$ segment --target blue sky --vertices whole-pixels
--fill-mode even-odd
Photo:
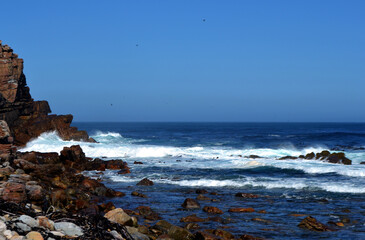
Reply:
[[[339,1],[333,0],[311,1],[212,1],[170,1],[137,1],[24,1],[2,1],[0,40],[14,49],[25,61],[25,72],[34,100],[48,100],[54,113],[61,114],[72,113],[77,121],[310,121],[365,121],[365,13],[365,1]]]

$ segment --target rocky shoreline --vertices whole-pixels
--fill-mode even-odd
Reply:
[[[85,176],[83,171],[95,171],[100,174],[107,170],[115,171],[119,174],[127,174],[131,171],[123,160],[112,160],[108,161],[88,158],[79,145],[66,147],[59,153],[20,152],[16,150],[44,132],[57,131],[62,139],[95,142],[86,132],[70,126],[72,121],[72,115],[50,115],[50,108],[47,101],[34,101],[31,97],[23,71],[23,60],[18,57],[8,45],[2,45],[0,40],[0,182],[0,239],[110,239],[139,239],[143,240],[154,239],[246,239],[257,240],[262,238],[244,234],[237,237],[224,228],[226,219],[219,217],[224,211],[214,206],[216,193],[200,189],[195,190],[196,198],[187,198],[181,205],[182,210],[187,211],[187,216],[180,219],[181,226],[174,225],[164,220],[149,206],[139,206],[136,210],[122,209],[112,203],[109,199],[122,197],[126,194],[107,187],[97,179]],[[332,163],[350,165],[351,161],[342,153],[323,152],[299,157],[288,156],[277,160],[300,159],[326,161]],[[308,215],[300,215],[299,227],[318,232],[332,231],[344,226],[344,222],[334,222],[330,228]],[[265,210],[256,210],[251,207],[231,207],[228,212],[240,214],[256,212],[265,215]],[[205,222],[219,222],[223,227],[215,229],[203,229],[198,225]],[[245,200],[263,197],[256,194],[237,192],[235,197]],[[208,216],[204,218],[188,212],[195,209],[200,209]],[[154,183],[148,179],[144,179],[136,185],[143,186],[152,186]],[[145,198],[145,194],[132,190],[131,196]],[[261,223],[266,223],[264,218],[258,217],[251,220]],[[246,158],[261,158],[260,156],[252,155]],[[201,202],[209,203],[202,208]]]

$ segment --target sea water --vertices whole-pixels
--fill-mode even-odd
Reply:
[[[196,198],[195,189],[202,188],[219,195],[205,195],[217,201],[201,201],[201,206],[216,206],[225,212],[220,216],[227,221],[222,223],[216,222],[201,223],[202,228],[217,228],[224,227],[235,235],[248,234],[274,239],[315,239],[319,238],[338,239],[365,239],[365,165],[360,163],[365,161],[365,124],[361,123],[82,123],[74,123],[79,129],[86,130],[99,143],[91,143],[61,140],[55,132],[46,133],[28,143],[21,151],[60,152],[64,146],[79,144],[88,157],[108,159],[122,159],[127,162],[131,169],[131,174],[120,175],[115,171],[106,171],[102,178],[106,185],[127,194],[124,198],[112,199],[116,206],[132,210],[141,205],[150,206],[165,219],[175,224],[185,226],[179,222],[181,217],[193,214],[206,218],[207,214],[200,210],[182,211],[181,205],[186,197]],[[311,215],[326,224],[349,218],[350,222],[333,232],[317,233],[302,229],[296,226],[305,217],[292,217],[293,213]],[[335,152],[343,151],[352,161],[352,165],[333,164],[316,160],[277,160],[285,156],[298,156],[313,152],[317,153],[324,150]],[[252,207],[257,211],[253,213],[229,213],[228,209],[234,207]],[[240,199],[233,196],[239,192],[258,194],[262,197],[255,199]],[[136,186],[137,182],[146,177],[156,183],[151,187]],[[130,196],[130,192],[136,190],[145,194],[149,198],[139,198]],[[254,218],[264,219],[268,222],[256,222]],[[95,177],[94,171],[85,174]],[[251,158],[250,155],[256,155],[261,158]],[[266,214],[256,212],[264,209]],[[135,160],[144,164],[134,164]]]

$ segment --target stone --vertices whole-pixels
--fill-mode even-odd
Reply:
[[[194,235],[186,229],[176,226],[173,225],[169,230],[167,234],[169,236],[174,239],[185,240],[190,240],[194,239]]]
[[[135,191],[134,191],[130,194],[133,196],[142,197],[143,198],[147,198],[147,196],[145,194],[139,193]]]
[[[157,214],[159,213],[154,212],[150,207],[146,206],[140,206],[136,209],[138,210],[140,215],[142,215],[145,219],[155,221],[161,219],[161,217]]]
[[[137,185],[142,186],[151,186],[155,184],[150,180],[147,178],[145,178],[143,179],[139,182],[138,181]]]
[[[15,224],[17,225],[16,226],[24,232],[28,232],[31,231],[31,227],[24,223],[19,222]]]
[[[40,233],[39,232],[31,231],[33,232],[29,232],[26,236],[27,240],[42,240],[44,239]]]
[[[50,230],[54,230],[54,223],[53,221],[48,219],[47,217],[43,216],[38,216],[37,219],[38,225],[39,227],[43,227]]]
[[[181,218],[180,221],[181,222],[205,222],[205,219],[199,217],[195,214],[191,215],[190,215],[186,217]]]
[[[209,206],[205,206],[203,209],[203,211],[211,214],[223,214],[223,211],[216,207]]]
[[[190,198],[187,198],[182,205],[183,208],[188,209],[198,209],[200,208],[200,204],[195,200]]]
[[[230,211],[228,212],[239,213],[250,213],[256,211],[252,208],[232,208],[228,210]]]
[[[302,228],[305,228],[312,231],[320,231],[318,232],[325,231],[330,231],[330,229],[325,225],[319,222],[314,218],[310,216],[308,216],[299,223],[298,226]]]
[[[244,198],[258,198],[259,196],[259,195],[247,193],[239,193],[235,194],[235,197]]]
[[[126,228],[128,232],[133,238],[135,240],[149,240],[149,237],[146,235],[139,232],[137,228],[126,226]]]
[[[204,196],[206,195],[200,194],[197,196],[197,200],[204,201],[210,201],[211,199],[211,198]]]
[[[5,223],[3,222],[5,221],[0,220],[0,233],[5,232],[3,231],[7,230],[7,227]]]
[[[81,228],[73,223],[69,222],[58,222],[54,224],[54,227],[56,231],[60,231],[64,233],[67,236],[74,237],[78,237],[83,235],[83,232]]]
[[[110,211],[106,213],[104,217],[108,219],[109,221],[121,224],[122,225],[124,225],[133,226],[133,222],[130,216],[123,211],[124,210],[120,208],[116,208],[116,209]]]
[[[25,185],[20,183],[11,182],[7,182],[3,184],[3,188],[4,188],[2,192],[1,197],[3,200],[18,203],[22,202],[26,200]]]

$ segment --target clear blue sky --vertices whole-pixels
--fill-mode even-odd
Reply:
[[[34,1],[1,1],[1,16],[0,39],[12,47],[25,61],[25,72],[34,100],[48,100],[54,113],[61,114],[72,113],[77,121],[365,121],[365,1],[308,0],[266,1],[212,1],[185,0],[107,1]]]

